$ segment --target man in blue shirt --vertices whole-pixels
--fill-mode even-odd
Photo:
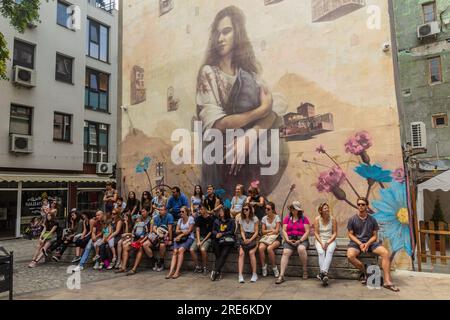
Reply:
[[[172,195],[167,202],[166,208],[168,212],[172,214],[175,221],[179,219],[181,207],[185,206],[189,208],[189,201],[185,194],[181,193],[180,188],[176,186],[172,188]]]

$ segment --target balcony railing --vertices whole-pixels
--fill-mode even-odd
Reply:
[[[115,9],[115,0],[88,0],[88,3],[91,5],[104,10],[110,13]]]

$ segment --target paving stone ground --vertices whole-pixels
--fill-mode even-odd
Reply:
[[[401,289],[400,293],[395,293],[385,289],[371,290],[355,281],[343,280],[330,280],[329,288],[323,288],[316,279],[300,280],[300,278],[288,278],[286,282],[280,285],[274,285],[274,277],[261,278],[255,283],[249,283],[249,275],[244,276],[247,281],[244,285],[238,283],[236,274],[226,274],[220,282],[220,290],[217,290],[218,283],[210,281],[209,277],[186,272],[179,278],[175,280],[165,280],[165,272],[161,273],[146,270],[142,271],[131,277],[115,274],[110,271],[96,271],[89,268],[82,271],[80,276],[81,282],[81,289],[69,290],[66,285],[67,280],[70,275],[66,273],[69,264],[59,264],[52,262],[44,264],[32,269],[27,267],[34,248],[34,242],[27,240],[0,241],[0,246],[4,246],[9,250],[14,250],[16,257],[14,271],[14,283],[15,299],[143,299],[171,299],[175,300],[188,299],[204,300],[237,299],[303,300],[308,299],[394,299],[423,299],[438,300],[443,299],[450,300],[450,275],[446,274],[422,273],[406,271],[397,271],[393,273],[395,282]],[[0,299],[7,299],[7,293],[1,293]]]
[[[64,263],[57,263],[49,261],[34,268],[27,268],[34,251],[38,240],[15,239],[15,240],[0,241],[0,247],[2,246],[9,252],[14,251],[14,265],[13,269],[14,273],[14,299],[26,293],[37,292],[58,288],[67,288],[66,283],[69,276],[67,270],[70,264]],[[108,279],[116,278],[124,275],[118,275],[111,271],[98,271],[91,268],[86,268],[83,272],[83,282],[88,283]],[[0,293],[0,299],[7,297],[8,293]]]

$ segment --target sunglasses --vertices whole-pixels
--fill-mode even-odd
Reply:
[[[243,211],[249,211],[249,208],[243,208]]]
[[[361,206],[362,207],[367,205],[364,203],[358,203],[357,206]]]
[[[265,210],[267,211],[271,211],[271,208],[270,207],[266,207]]]

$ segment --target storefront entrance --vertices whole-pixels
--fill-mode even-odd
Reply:
[[[15,237],[16,233],[17,213],[17,191],[0,191],[0,238],[8,238]]]

